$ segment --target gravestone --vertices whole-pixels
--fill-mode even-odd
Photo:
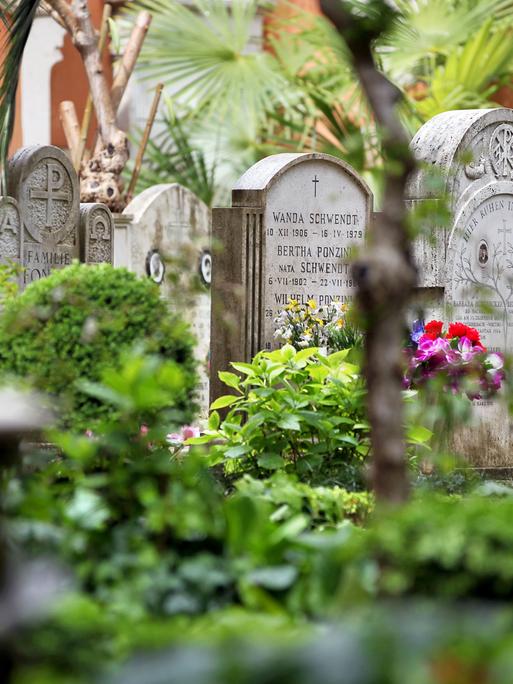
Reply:
[[[23,251],[23,235],[21,227],[21,220],[17,203],[12,197],[0,197],[0,263],[7,265],[14,265],[21,266]],[[19,281],[21,285],[21,273],[20,272]]]
[[[23,230],[23,239],[22,265],[24,269],[22,286],[48,275],[54,269],[71,264],[72,260],[79,257],[78,223],[79,203],[78,178],[69,159],[61,149],[50,146],[32,146],[20,149],[9,162],[8,179],[8,194],[17,201]]]
[[[114,260],[116,265],[124,266],[141,276],[150,277],[160,285],[163,297],[169,301],[171,308],[182,311],[190,323],[197,340],[195,355],[199,362],[200,385],[198,398],[202,415],[206,415],[208,409],[209,393],[208,367],[210,350],[210,292],[211,270],[210,239],[210,210],[194,193],[178,184],[164,184],[150,187],[134,198],[122,213],[132,218],[129,228],[120,224],[115,230],[123,235],[116,235]],[[194,286],[194,291],[189,296],[190,285]]]
[[[73,258],[88,263],[113,262],[113,217],[107,206],[100,204],[79,204],[79,192],[78,177],[70,161],[63,151],[53,146],[33,146],[20,149],[9,162],[8,181],[8,191],[11,197],[0,198],[0,261],[4,263],[15,262],[21,266],[20,287],[24,288],[29,283],[49,275],[52,270],[71,264]]]
[[[320,306],[335,300],[351,303],[356,287],[350,272],[350,261],[353,248],[363,244],[372,209],[372,196],[369,188],[359,175],[342,160],[328,155],[313,153],[300,154],[284,153],[268,157],[255,164],[239,180],[232,190],[232,208],[214,208],[212,221],[213,241],[218,247],[214,253],[212,321],[211,400],[223,393],[225,389],[218,379],[218,370],[228,370],[230,361],[249,361],[259,350],[276,348],[274,319],[291,298],[304,304],[313,297]]]
[[[513,111],[508,109],[447,111],[433,118],[418,131],[411,145],[416,159],[424,163],[412,178],[408,188],[408,197],[411,204],[434,199],[431,168],[441,174],[449,200],[452,219],[449,229],[435,231],[435,240],[429,245],[425,240],[417,253],[421,277],[420,286],[428,296],[428,312],[443,316],[444,321],[460,321],[481,331],[483,342],[489,351],[513,352]],[[455,447],[476,466],[487,468],[513,467],[511,423],[506,409],[493,400],[475,401],[475,424],[458,432],[455,438]]]
[[[112,214],[110,210],[106,205],[98,203],[82,203],[80,206],[80,258],[82,262],[91,264],[96,263],[113,263],[114,222]]]

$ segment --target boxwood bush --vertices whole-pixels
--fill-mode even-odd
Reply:
[[[177,362],[183,367],[187,380],[178,399],[187,419],[192,419],[195,407],[192,399],[196,382],[195,363],[193,357],[193,338],[185,322],[171,312],[159,295],[158,287],[151,281],[141,279],[124,269],[114,268],[108,264],[94,265],[74,264],[64,269],[55,271],[48,277],[33,283],[19,296],[9,301],[0,316],[0,373],[4,376],[23,377],[33,386],[55,397],[57,411],[64,427],[80,430],[91,429],[102,419],[109,417],[115,420],[115,408],[80,391],[79,380],[97,380],[107,367],[116,367],[123,352],[139,343],[149,352]]]

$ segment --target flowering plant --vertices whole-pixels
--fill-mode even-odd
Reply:
[[[444,374],[446,381],[445,388],[455,393],[463,392],[471,399],[490,398],[500,389],[504,375],[502,354],[488,352],[481,342],[478,330],[459,322],[449,324],[447,332],[443,331],[444,323],[440,321],[432,320],[425,325],[419,321],[414,322],[411,338],[413,344],[406,349],[408,365],[404,378],[405,388],[419,388],[431,378]]]
[[[360,334],[348,323],[347,316],[348,306],[334,299],[330,304],[319,306],[314,299],[310,299],[305,306],[292,298],[274,321],[277,326],[274,335],[281,342],[290,344],[297,350],[309,347],[318,347],[322,353],[327,354],[357,345],[360,341]]]

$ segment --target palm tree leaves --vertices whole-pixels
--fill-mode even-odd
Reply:
[[[154,19],[139,61],[139,68],[149,78],[163,80],[178,101],[184,105],[229,119],[232,111],[242,112],[255,121],[261,121],[270,102],[286,102],[286,82],[276,65],[273,55],[267,52],[255,51],[251,44],[252,32],[258,7],[254,0],[236,0],[228,5],[224,0],[195,0],[194,11],[175,1],[165,0],[141,0],[135,4],[152,12]]]
[[[6,167],[9,143],[12,135],[15,109],[15,100],[22,58],[25,47],[40,0],[0,0],[0,17],[7,31],[2,47],[3,60],[0,75],[0,194],[6,194]]]
[[[460,45],[468,41],[491,16],[496,20],[503,19],[511,23],[511,12],[513,8],[513,0],[489,0],[476,2],[475,0],[410,0],[394,0],[398,13],[390,31],[379,43],[378,51],[382,58],[385,70],[392,79],[403,84],[426,68],[426,62],[431,69],[438,64],[437,58],[448,54],[455,45]]]
[[[512,29],[507,27],[493,31],[491,18],[483,24],[481,29],[462,46],[454,46],[449,53],[445,64],[436,67],[430,81],[430,95],[416,103],[416,107],[424,121],[441,112],[452,109],[490,107],[490,97],[500,86],[504,77],[510,78],[513,61]]]
[[[155,184],[176,182],[186,187],[196,194],[208,206],[212,206],[216,191],[216,161],[211,163],[202,149],[192,139],[190,122],[185,119],[181,120],[175,116],[170,100],[167,100],[167,109],[161,121],[161,129],[157,136],[150,140],[147,148],[145,163],[140,175],[136,190],[138,192]]]

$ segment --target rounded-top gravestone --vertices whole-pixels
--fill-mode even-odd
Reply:
[[[445,185],[452,216],[451,225],[437,245],[439,254],[432,257],[444,263],[439,284],[443,292],[444,317],[448,321],[459,321],[478,329],[488,350],[512,353],[513,346],[513,111],[508,109],[445,112],[435,117],[423,126],[412,141],[412,150],[419,161],[424,162],[410,182],[408,192],[409,200],[420,201],[433,197],[432,168],[439,172]],[[458,447],[474,464],[486,467],[513,466],[509,453],[512,443],[507,412],[495,403],[488,401],[476,401],[478,420],[468,431],[462,431],[458,437]],[[429,271],[429,264],[420,263],[421,272]],[[430,259],[427,251],[424,260]]]
[[[220,248],[214,255],[213,281],[212,350],[212,399],[224,390],[216,379],[218,370],[228,370],[230,361],[249,361],[258,350],[275,348],[275,318],[292,298],[305,305],[312,298],[321,306],[336,300],[351,303],[356,289],[350,271],[350,261],[353,249],[363,244],[372,209],[372,194],[366,183],[352,168],[339,158],[317,153],[292,154],[284,153],[265,158],[254,165],[239,180],[232,190],[232,207],[213,209],[213,238]]]
[[[128,245],[115,260],[115,264],[126,266],[138,275],[152,278],[161,288],[162,295],[174,309],[180,309],[189,322],[197,339],[195,355],[200,364],[199,371],[200,378],[199,401],[204,414],[208,408],[209,386],[207,367],[210,350],[210,210],[193,192],[178,184],[161,184],[149,188],[135,197],[123,213],[131,217],[131,222]]]
[[[23,229],[23,250],[24,284],[48,275],[53,268],[63,267],[79,256],[78,233],[79,189],[77,176],[70,161],[63,151],[53,146],[31,146],[18,151],[9,162],[8,179],[8,194],[17,200]]]

